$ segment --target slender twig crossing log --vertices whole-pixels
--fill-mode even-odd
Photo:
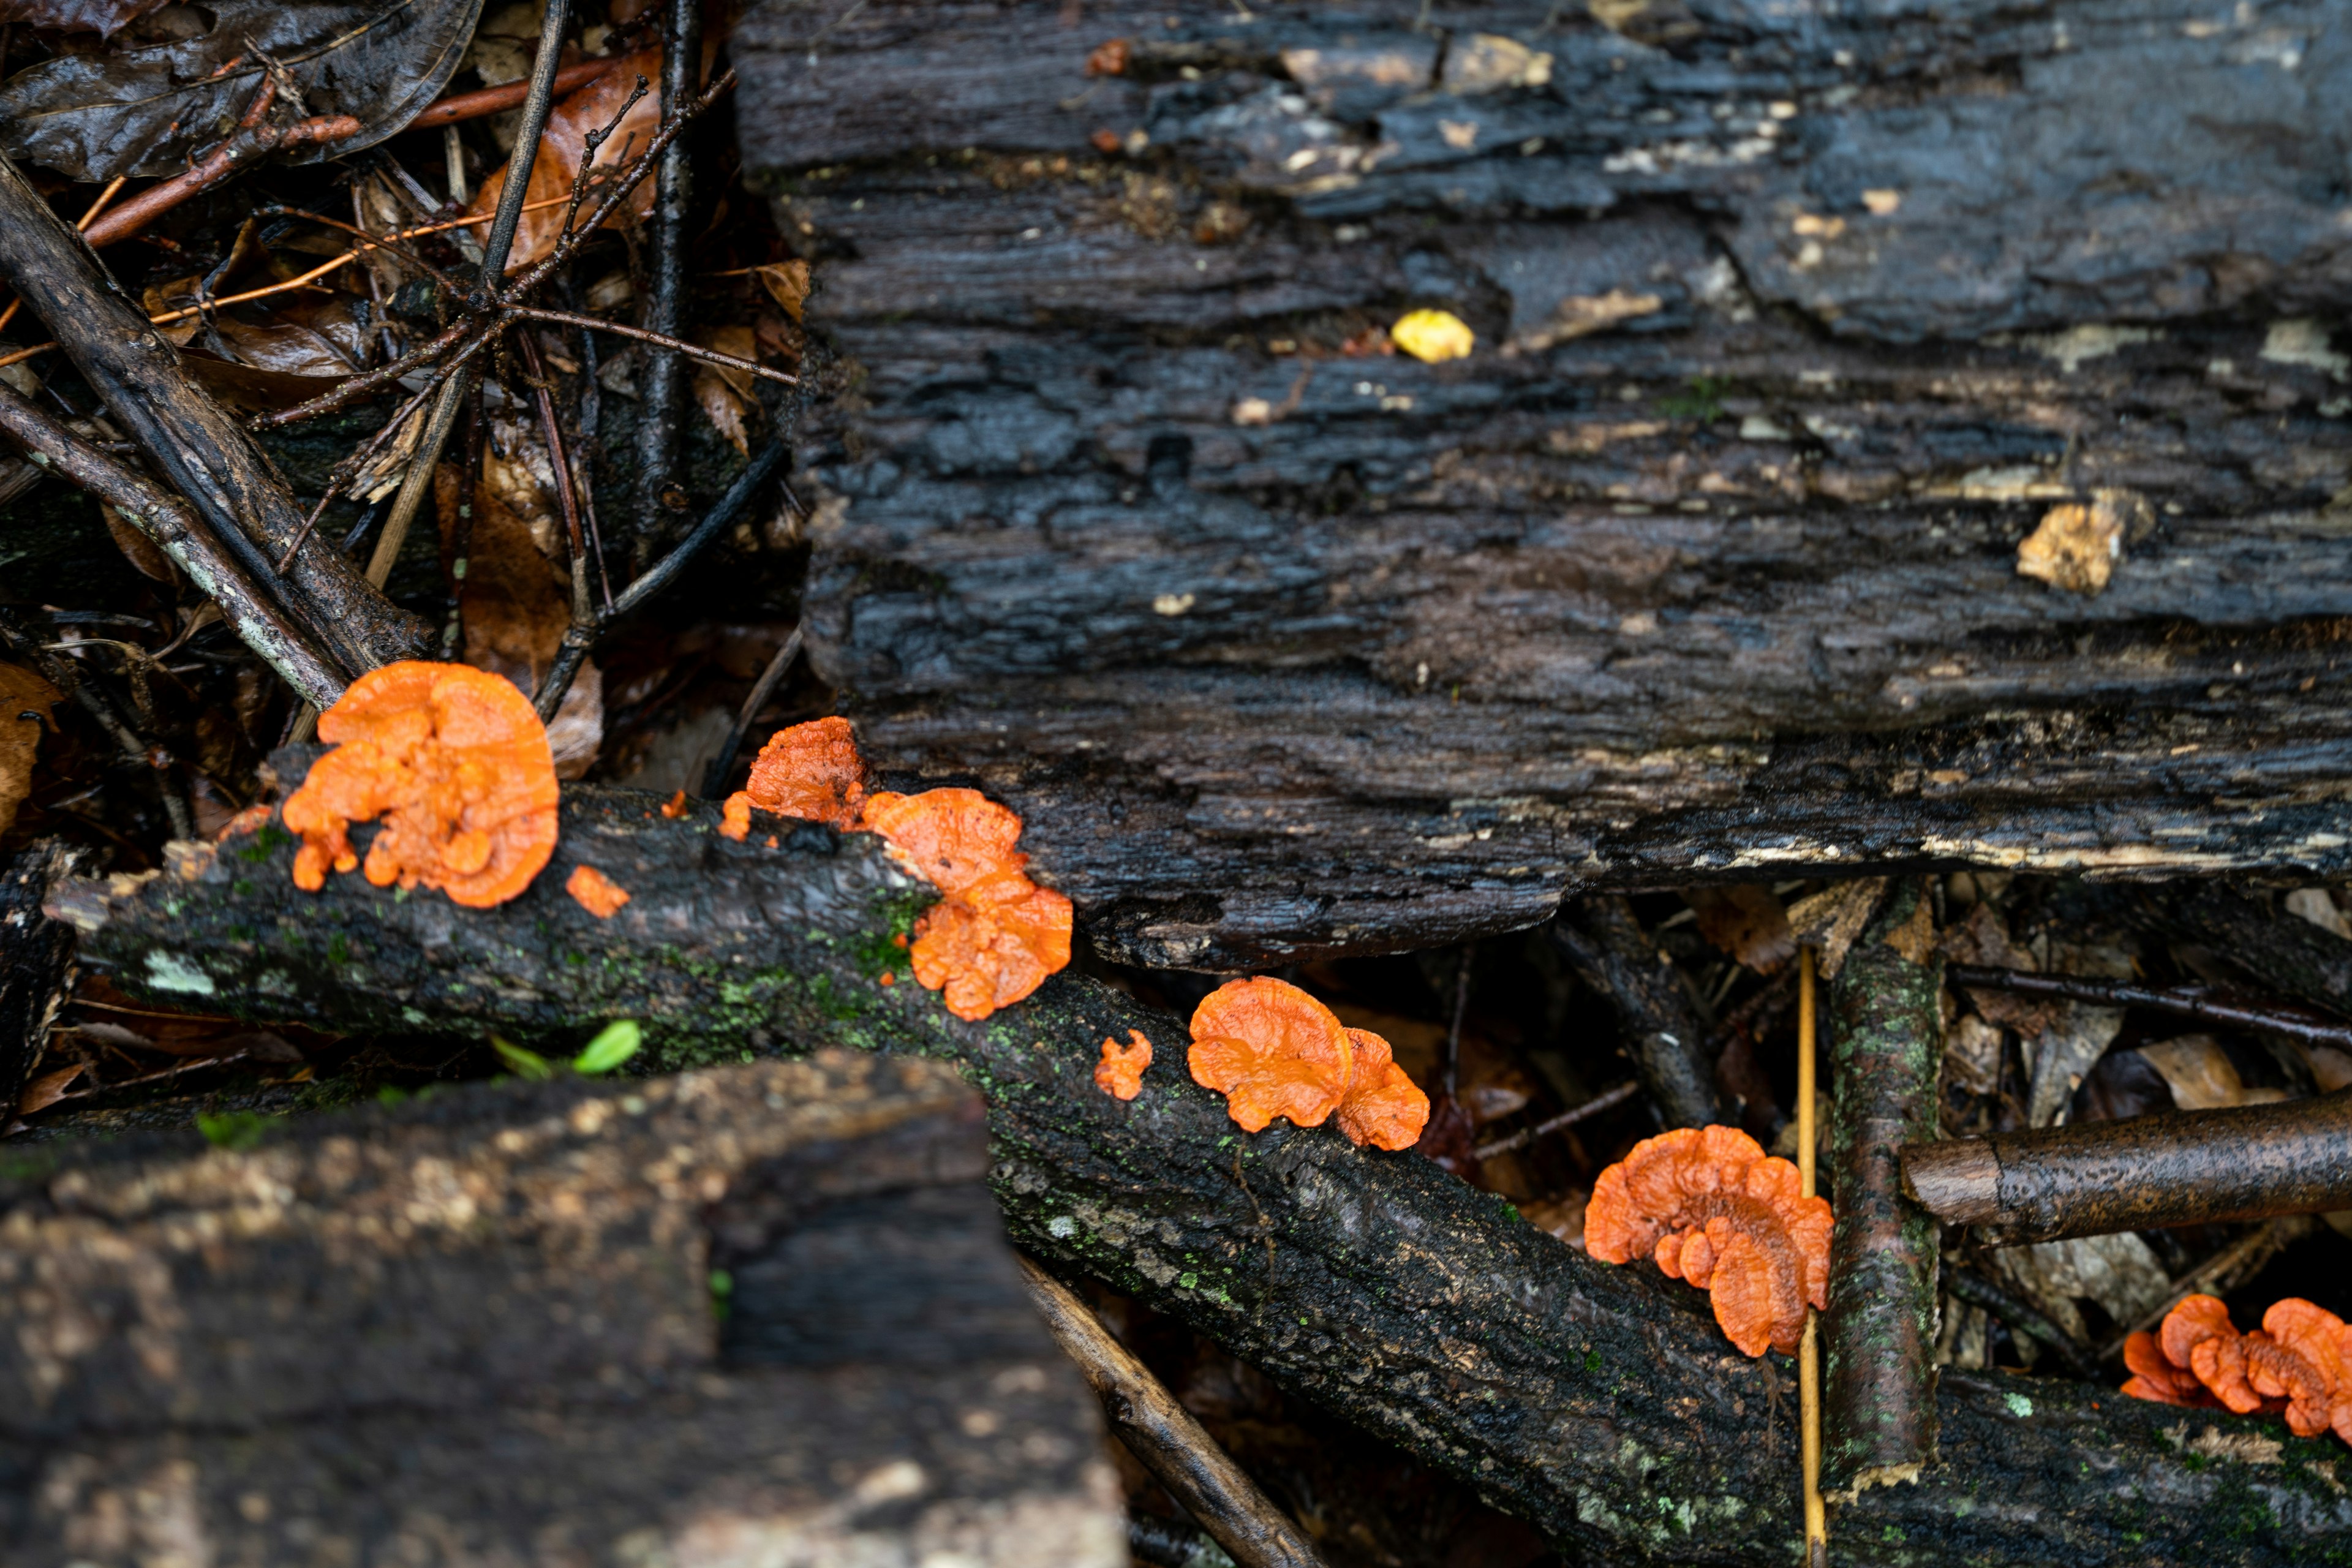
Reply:
[[[2234,889],[2210,879],[2169,883],[2139,890],[2130,903],[2141,923],[2176,939],[2186,938],[2221,954],[2268,988],[2346,1018],[2352,1018],[2352,943],[2300,918],[2277,912]]]
[[[1942,1223],[1979,1226],[1989,1240],[2002,1244],[2352,1208],[2352,1089],[2312,1099],[2025,1131],[1906,1147],[1902,1153],[1904,1188]]]
[[[707,771],[700,793],[708,798],[719,798],[724,793],[734,762],[751,726],[803,648],[804,628],[798,623],[752,686],[726,739]]]
[[[674,507],[672,480],[686,391],[686,366],[676,351],[657,347],[644,355],[636,437],[638,474],[633,552],[636,568],[643,571],[668,530]],[[646,336],[674,341],[684,328],[693,172],[687,145],[679,139],[664,150],[658,165],[642,322]],[[664,8],[660,110],[664,120],[679,115],[694,99],[702,67],[700,0],[668,0]]]
[[[2091,1379],[2100,1375],[2094,1355],[2040,1310],[2015,1297],[1969,1268],[1955,1268],[1946,1273],[1943,1280],[1951,1294],[2000,1320],[2013,1331],[2028,1334],[2050,1349],[2078,1376]]]
[[[2275,1000],[2251,998],[2199,986],[2162,988],[2069,975],[2049,975],[1995,967],[1955,964],[1947,969],[1946,980],[1955,986],[1996,990],[2112,1007],[2143,1006],[2213,1026],[2282,1034],[2311,1043],[2352,1049],[2352,1025],[2314,1007]]]
[[[1679,980],[1642,930],[1624,897],[1602,894],[1585,900],[1550,924],[1551,939],[1580,978],[1612,1004],[1637,1071],[1669,1126],[1700,1126],[1720,1120],[1710,1065],[1703,1058],[1704,1032]]]
[[[1933,1217],[1903,1197],[1896,1152],[1901,1145],[1936,1138],[1942,1049],[1938,977],[1926,886],[1905,879],[1848,955],[1833,984],[1832,1160],[1834,1172],[1835,1224],[1823,1333],[1826,1383],[1823,1485],[1846,1501],[1869,1487],[1916,1480],[1936,1453],[1933,1350],[1936,1335],[1939,1236]]]
[[[1808,1305],[1799,1354],[1801,1482],[1806,1568],[1826,1568],[1827,1541],[1826,1514],[1822,1486],[1822,1418],[1819,1314]],[[1817,1195],[1817,984],[1814,950],[1809,946],[1801,950],[1798,1081],[1798,1144],[1801,1197],[1811,1199]]]
[[[1621,1104],[1641,1091],[1642,1084],[1633,1079],[1608,1089],[1579,1105],[1532,1126],[1474,1149],[1475,1157],[1482,1162],[1514,1150]]]
[[[1112,1336],[1075,1292],[1024,1258],[1019,1259],[1024,1281],[1048,1328],[1101,1399],[1112,1432],[1242,1568],[1321,1568],[1323,1560],[1296,1524],[1284,1515],[1155,1375]]]
[[[235,633],[308,701],[323,707],[339,698],[346,683],[339,669],[301,627],[289,620],[240,562],[222,550],[185,504],[126,465],[98,449],[13,390],[0,386],[0,429],[21,446],[36,465],[48,468],[108,502],[127,521],[152,538],[198,589],[216,605]]]
[[[1588,1561],[1730,1566],[1792,1558],[1801,1532],[1798,1466],[1749,1362],[1726,1345],[1700,1295],[1644,1268],[1596,1264],[1417,1156],[1358,1150],[1333,1128],[1239,1133],[1220,1101],[1180,1068],[1184,1021],[1067,973],[985,1024],[962,1024],[906,976],[891,940],[924,899],[874,839],[769,817],[741,844],[718,837],[715,806],[664,819],[656,795],[577,787],[565,791],[556,858],[523,896],[488,911],[334,876],[318,896],[291,887],[292,843],[273,826],[134,889],[71,882],[48,903],[82,927],[81,957],[145,999],[354,1030],[483,1034],[563,1048],[615,1016],[646,1021],[651,1066],[839,1043],[954,1060],[989,1101],[993,1185],[1014,1241],[1059,1272],[1085,1272],[1206,1334],[1293,1392],[1402,1445]],[[1840,1511],[1840,1563],[2107,1563],[2126,1530],[2135,1563],[2287,1564],[2352,1546],[2352,1509],[2317,1469],[2336,1450],[2294,1441],[2269,1457],[2182,1449],[2181,1414],[2070,1383],[1947,1372],[1937,1392],[1940,1460],[1914,1486],[1874,1489]],[[1099,1040],[1132,1027],[1169,1053],[1132,1103],[1110,1100],[1092,1083]],[[610,921],[597,921],[562,891],[579,863],[593,863],[634,896]],[[2229,1534],[2216,1539],[2215,1500],[2230,1500]]]
[[[427,643],[423,621],[388,603],[345,559],[326,551],[307,553],[283,579],[277,576],[265,550],[284,550],[300,529],[303,515],[265,457],[230,416],[188,374],[173,347],[152,329],[141,310],[106,276],[87,243],[50,210],[11,163],[0,159],[0,269],[56,336],[76,367],[121,425],[226,547],[351,674],[420,653]]]

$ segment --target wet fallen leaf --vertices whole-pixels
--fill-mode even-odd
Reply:
[[[754,274],[767,292],[795,323],[803,321],[804,302],[811,285],[811,270],[808,261],[797,259],[754,268]]]
[[[1948,1081],[1973,1094],[1989,1095],[1998,1091],[2003,1034],[2000,1028],[1973,1013],[1962,1016],[1947,1031],[1943,1073]]]
[[[1943,928],[1937,945],[1949,963],[2033,972],[2040,967],[2030,951],[2012,942],[2001,915],[1990,904],[1981,901],[1972,906],[1966,919]],[[1990,1023],[2014,1029],[2030,1040],[2048,1029],[2061,1004],[2029,999],[2013,993],[1987,988],[1968,990],[1966,994],[1977,1012]]]
[[[1530,1223],[1580,1252],[1584,1250],[1584,1216],[1590,1195],[1589,1192],[1574,1191],[1559,1198],[1517,1205],[1520,1215]]]
[[[10,664],[0,664],[0,833],[11,826],[21,805],[29,794],[40,735],[62,697],[51,684],[31,669]]]
[[[1798,945],[1816,948],[1818,970],[1822,979],[1833,979],[1842,967],[1844,957],[1875,910],[1887,883],[1885,878],[1868,878],[1836,883],[1789,908],[1786,917]]]
[[[100,504],[100,515],[110,535],[131,564],[144,575],[160,582],[169,582],[173,574],[171,563],[159,545],[145,533],[126,521],[111,504],[101,500]]]
[[[68,33],[95,32],[110,37],[134,19],[160,7],[166,0],[6,0],[0,4],[0,24],[19,24]]]
[[[77,1064],[40,1076],[27,1082],[21,1093],[16,1108],[17,1116],[29,1116],[51,1106],[60,1100],[72,1083],[86,1071],[85,1064]]]
[[[732,367],[698,363],[694,370],[693,387],[698,405],[717,431],[741,455],[749,457],[748,422],[757,416],[759,407],[750,373]],[[727,326],[699,334],[699,341],[706,346],[740,358],[755,358],[758,349],[754,331],[748,326]]]
[[[2285,911],[2339,937],[2352,941],[2352,926],[2328,889],[2320,886],[2294,890],[2287,894],[2283,901]]]
[[[2287,1098],[2284,1090],[2269,1086],[2247,1086],[2226,1049],[2212,1036],[2200,1033],[2184,1036],[2139,1047],[2137,1054],[2156,1068],[2170,1089],[2175,1107],[2183,1110],[2215,1109],[2253,1103],[2268,1103]]]
[[[1686,889],[1684,896],[1696,913],[1697,928],[1705,939],[1758,974],[1774,974],[1796,955],[1796,942],[1780,900],[1765,887],[1756,883]]]
[[[593,185],[641,154],[657,127],[661,51],[657,48],[631,55],[605,75],[562,100],[551,110],[541,144],[528,176],[527,205],[551,201],[559,204],[525,211],[510,254],[509,271],[543,258],[562,234],[566,208],[562,204],[579,170],[588,134],[604,128],[630,96],[640,75],[656,87],[636,102],[598,150],[592,166],[591,193],[583,200],[583,212],[600,198]],[[468,210],[478,215],[494,211],[512,163],[486,176]],[[651,211],[655,184],[649,179],[640,184],[614,217],[632,226]]]
[[[364,129],[334,142],[305,144],[289,154],[298,163],[348,156],[394,134],[437,96],[458,68],[479,16],[481,0],[413,0],[392,7],[352,0],[218,0],[212,5],[173,7],[203,30],[179,37],[162,28],[152,42],[128,36],[95,51],[56,55],[0,84],[0,145],[9,154],[82,181],[102,182],[121,174],[163,177],[182,172],[190,155],[241,121],[269,68],[280,70],[299,97],[301,115],[352,115]]]
[[[2036,1306],[2078,1341],[2091,1338],[2077,1302],[2084,1299],[2095,1302],[2114,1324],[2130,1324],[2163,1304],[2171,1291],[2171,1282],[2153,1251],[2136,1233],[2125,1233],[1987,1250],[1980,1258],[1996,1281]]]

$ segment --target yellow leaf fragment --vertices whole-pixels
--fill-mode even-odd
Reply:
[[[1420,361],[1433,363],[1470,356],[1475,344],[1475,333],[1463,321],[1447,311],[1421,309],[1405,314],[1391,328],[1390,337],[1397,347]]]

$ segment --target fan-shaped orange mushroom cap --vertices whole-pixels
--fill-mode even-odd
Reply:
[[[1229,1114],[1245,1131],[1260,1131],[1277,1115],[1303,1127],[1319,1126],[1341,1102],[1352,1075],[1355,1051],[1347,1031],[1328,1008],[1301,989],[1268,976],[1230,982],[1202,1000],[1191,1019],[1190,1069],[1196,1082],[1227,1096]]]
[[[1805,1305],[1824,1306],[1832,1217],[1826,1200],[1802,1197],[1801,1177],[1793,1163],[1767,1155],[1752,1138],[1735,1128],[1675,1129],[1638,1144],[1624,1160],[1603,1171],[1586,1210],[1585,1240],[1590,1256],[1614,1264],[1651,1256],[1667,1274],[1709,1289],[1718,1322],[1736,1346],[1751,1356],[1771,1348],[1792,1352],[1801,1334]]]
[[[862,814],[862,825],[884,836],[905,865],[946,892],[959,893],[993,873],[1022,871],[1028,858],[1014,849],[1023,826],[1018,815],[970,788],[941,788],[907,796],[882,792],[867,797]]]
[[[1350,1082],[1335,1113],[1338,1127],[1353,1142],[1395,1152],[1417,1145],[1432,1109],[1428,1098],[1393,1059],[1391,1047],[1384,1037],[1370,1031],[1348,1027],[1345,1032],[1355,1054]]]
[[[319,719],[318,734],[338,749],[320,758],[281,810],[286,826],[304,838],[294,865],[296,885],[315,892],[329,868],[346,872],[358,863],[347,834],[352,823],[383,819],[363,869],[372,884],[435,887],[465,907],[491,907],[522,892],[551,858],[558,830],[558,786],[545,731],[528,699],[502,677],[462,665],[403,660],[363,675]]]
[[[2237,1336],[2224,1302],[2210,1295],[2198,1294],[2185,1298],[2168,1313],[2158,1331],[2158,1342],[2167,1360],[2176,1368],[2190,1368],[2194,1345],[2209,1339]]]
[[[2166,1359],[2156,1335],[2144,1331],[2136,1331],[2127,1336],[2124,1349],[2125,1364],[2134,1374],[2120,1389],[2124,1394],[2142,1400],[2191,1407],[2211,1406],[2216,1403],[2189,1368],[2175,1366]]]
[[[1123,1101],[1132,1101],[1139,1094],[1142,1078],[1153,1059],[1153,1049],[1148,1037],[1139,1029],[1129,1029],[1130,1045],[1123,1047],[1108,1035],[1102,1041],[1100,1059],[1094,1070],[1095,1083],[1104,1093]]]
[[[966,895],[950,894],[917,920],[909,957],[918,981],[928,989],[940,990],[950,1012],[969,1021],[978,1021],[1032,994],[1046,977],[1069,963],[1073,906],[1066,896],[1016,876],[996,879]]]
[[[782,815],[824,823],[845,831],[857,827],[865,801],[865,766],[847,720],[830,716],[775,731],[754,760],[745,790],[738,793],[749,805]]]

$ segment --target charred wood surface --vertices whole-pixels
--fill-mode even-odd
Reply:
[[[12,1122],[26,1080],[46,1047],[56,1014],[72,988],[75,973],[73,931],[70,926],[45,916],[42,907],[52,885],[68,875],[76,857],[62,842],[41,840],[21,849],[0,871],[0,1128]]]
[[[1594,1264],[1421,1157],[1359,1150],[1330,1128],[1244,1135],[1178,1065],[1183,1023],[1067,973],[985,1024],[960,1023],[906,977],[893,938],[924,900],[872,839],[766,819],[742,845],[718,837],[713,812],[665,820],[652,795],[572,788],[554,863],[514,902],[480,913],[338,876],[316,897],[290,887],[291,842],[275,829],[189,855],[152,881],[73,884],[51,901],[81,927],[84,957],[149,998],[353,1028],[441,1029],[570,1045],[606,1017],[641,1017],[669,1063],[840,1044],[950,1059],[987,1099],[994,1189],[1013,1240],[1061,1271],[1090,1274],[1193,1326],[1298,1393],[1456,1474],[1576,1553],[1606,1561],[1729,1564],[1795,1555],[1800,1525],[1794,1404],[1785,1363],[1774,1373],[1730,1350],[1696,1293],[1643,1268]],[[1841,1562],[2293,1563],[2352,1543],[2352,1504],[2326,1479],[2335,1447],[2285,1439],[2274,1464],[2197,1441],[2179,1414],[2077,1385],[1950,1375],[1937,1394],[1941,1460],[1916,1485],[1871,1489],[1840,1515]],[[1091,1082],[1098,1041],[1139,1027],[1164,1053],[1135,1102],[1112,1100]],[[634,895],[618,915],[599,922],[560,891],[572,864],[593,862]]]
[[[1037,825],[1027,841],[1115,956],[1205,968],[1418,946],[1539,920],[1580,887],[1967,862],[2125,873],[2348,864],[2338,814],[2351,756],[2345,357],[2317,317],[2352,298],[2352,250],[2315,171],[2343,157],[2352,21],[2320,0],[2279,0],[2221,26],[2187,0],[1768,12],[1726,4],[1285,6],[873,3],[771,3],[736,35],[746,167],[817,268],[807,320],[836,358],[798,454],[819,495],[809,646],[879,761],[904,779],[981,781]],[[2097,595],[2020,576],[2019,546],[2055,506],[2100,499],[2121,558]],[[1478,331],[1478,353],[1444,365],[1340,351],[1420,305],[1451,309]],[[1091,53],[1118,40],[1124,73],[1088,74]]]
[[[1943,1057],[1938,973],[1927,890],[1919,879],[1906,879],[1841,966],[1833,983],[1829,1156],[1835,1215],[1827,1307],[1820,1324],[1825,1377],[1822,1486],[1830,1493],[1855,1494],[1869,1488],[1915,1480],[1936,1455],[1935,1363],[1939,1237],[1935,1219],[1903,1193],[1897,1152],[1904,1144],[1934,1139],[1938,1130],[1937,1091]]]
[[[1089,1395],[1030,1308],[983,1184],[988,1160],[977,1100],[941,1065],[834,1052],[810,1062],[728,1067],[647,1083],[477,1086],[408,1105],[257,1126],[239,1149],[209,1149],[194,1132],[110,1145],[40,1144],[0,1155],[0,1518],[12,1563],[131,1568],[167,1560],[296,1565],[429,1561],[457,1568],[553,1561],[613,1568],[670,1561],[912,1562],[943,1552],[995,1568],[1120,1563],[1124,1534]]]
[[[2159,1227],[2327,1212],[2352,1206],[2352,1090],[2311,1099],[2069,1125],[1912,1146],[1902,1151],[1903,1184],[1942,1223],[1979,1226],[1996,1242],[2026,1242]]]

